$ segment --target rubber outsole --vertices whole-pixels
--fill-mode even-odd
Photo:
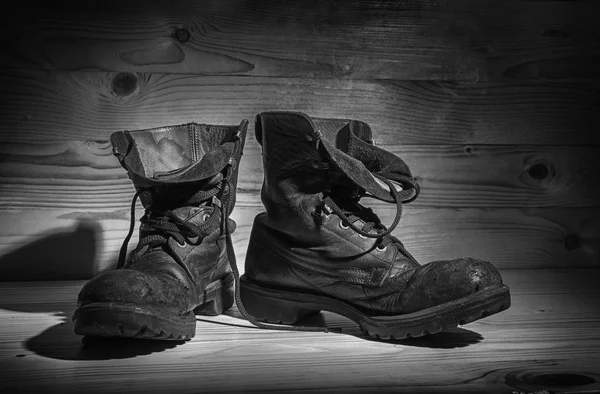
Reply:
[[[264,286],[249,279],[244,275],[240,279],[242,301],[248,313],[260,321],[275,324],[295,324],[300,320],[321,311],[327,311],[342,315],[356,322],[364,334],[374,338],[386,340],[413,338],[433,334],[463,325],[500,312],[510,307],[510,291],[505,285],[486,288],[466,297],[413,313],[390,316],[374,316],[364,312],[346,302],[329,296]]]
[[[196,314],[203,315],[217,315],[229,309],[234,304],[234,281],[233,274],[229,274],[221,279],[211,282],[200,297],[200,305],[193,310],[183,315],[173,313],[161,308],[130,303],[102,302],[95,302],[79,307],[73,315],[74,328],[75,334],[87,336],[118,337],[164,340],[188,340],[195,336],[196,330]]]

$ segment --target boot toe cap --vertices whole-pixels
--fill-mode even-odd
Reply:
[[[488,262],[472,258],[462,258],[448,261],[436,261],[425,265],[416,270],[402,294],[401,300],[404,313],[409,313],[428,308],[465,297],[487,288],[502,285],[502,279],[496,268]]]
[[[172,283],[164,283],[169,280],[164,275],[158,276],[148,272],[126,269],[121,269],[105,272],[95,277],[86,283],[79,294],[77,303],[79,307],[89,304],[99,302],[129,303],[133,304],[151,306],[160,306],[161,308],[186,309],[185,305],[180,305],[182,300],[177,291],[179,287]]]

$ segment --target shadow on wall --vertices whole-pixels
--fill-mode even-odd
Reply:
[[[93,221],[80,221],[70,230],[63,230],[44,235],[38,239],[0,257],[0,277],[2,281],[31,281],[88,279],[94,275],[96,256],[101,247],[99,236],[101,229],[100,225]]]

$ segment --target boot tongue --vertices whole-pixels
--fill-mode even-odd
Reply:
[[[171,212],[180,219],[198,226],[202,225],[206,220],[207,217],[213,212],[214,208],[207,206],[207,203],[203,203],[199,206],[193,206],[177,208]]]
[[[180,219],[191,223],[197,225],[203,224],[208,216],[212,213],[214,209],[212,205],[214,198],[209,200],[187,206],[178,207],[172,210],[171,212]],[[208,191],[214,188],[223,180],[223,176],[220,172],[216,174],[198,185],[198,190]]]
[[[325,152],[344,175],[363,189],[371,196],[386,202],[393,202],[394,198],[388,185],[381,178],[390,181],[398,193],[404,189],[400,181],[404,177],[413,178],[410,170],[404,161],[395,155],[371,144],[357,137],[351,127],[353,123],[349,123],[339,131],[335,143],[325,137],[321,141]]]

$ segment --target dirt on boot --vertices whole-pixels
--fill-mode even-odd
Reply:
[[[245,141],[248,121],[244,120],[239,126],[219,126],[194,123],[144,130],[118,132],[110,135],[114,153],[127,172],[136,189],[131,208],[131,224],[130,231],[124,242],[116,268],[99,274],[84,285],[78,297],[78,307],[73,316],[75,333],[80,335],[175,340],[185,340],[194,337],[196,329],[195,314],[216,315],[230,308],[234,301],[235,263],[230,235],[235,229],[235,222],[228,218],[234,206],[239,164]],[[138,244],[126,259],[127,246],[135,225],[135,204],[139,197],[146,211],[141,219]]]
[[[341,314],[355,321],[368,336],[385,339],[399,339],[432,334],[500,312],[510,306],[509,288],[502,283],[501,276],[491,263],[470,257],[419,264],[392,232],[399,222],[403,204],[413,201],[419,195],[419,187],[406,163],[397,156],[374,145],[370,127],[365,123],[353,120],[312,118],[299,112],[265,112],[256,116],[256,136],[263,153],[264,179],[261,195],[266,210],[255,218],[246,256],[245,274],[241,279],[241,295],[245,309],[257,323],[295,324],[302,318],[322,310]],[[396,217],[388,229],[372,210],[361,205],[360,198],[369,197],[396,205]],[[267,324],[269,328],[288,329],[281,326]]]

